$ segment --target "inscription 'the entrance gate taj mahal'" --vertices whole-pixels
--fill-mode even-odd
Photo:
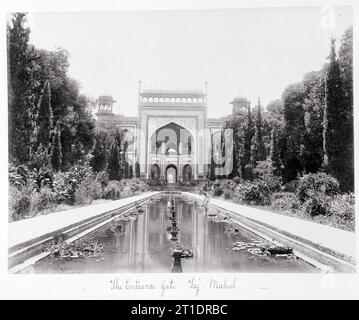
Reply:
[[[102,94],[97,100],[98,108],[96,125],[103,128],[124,130],[127,143],[126,160],[135,176],[145,179],[163,179],[170,183],[181,181],[202,180],[209,176],[210,164],[214,159],[219,159],[223,154],[221,143],[222,129],[226,118],[207,118],[207,82],[204,83],[203,90],[155,90],[142,88],[140,80],[138,95],[138,117],[130,117],[113,113],[114,98],[109,94]],[[245,98],[236,98],[231,102],[234,113],[247,111],[250,102]],[[227,157],[226,170],[228,175],[231,164]],[[227,148],[227,154],[233,152]]]

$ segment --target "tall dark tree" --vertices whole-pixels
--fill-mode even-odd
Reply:
[[[46,148],[50,149],[51,141],[53,133],[53,113],[51,105],[51,92],[50,85],[49,81],[45,81],[41,94],[38,105],[38,110],[36,118],[36,126],[37,136],[36,141],[39,146],[40,144]]]
[[[91,161],[91,165],[93,169],[95,172],[99,172],[105,170],[107,165],[107,152],[110,146],[109,141],[109,133],[106,131],[102,129],[97,129],[95,135],[95,144],[92,153],[93,157]]]
[[[265,145],[263,139],[263,129],[262,112],[262,108],[260,104],[260,100],[258,100],[257,110],[255,122],[255,133],[253,137],[253,140],[251,152],[251,160],[253,164],[254,167],[258,161],[264,161],[266,158],[266,154]]]
[[[325,104],[324,121],[324,169],[340,181],[339,182],[342,189],[347,189],[346,180],[350,174],[346,165],[347,146],[344,142],[348,137],[348,118],[346,105],[344,101],[345,97],[339,63],[336,56],[335,45],[335,40],[332,39],[328,68],[326,76]]]
[[[304,76],[303,83],[306,92],[303,107],[305,114],[304,113],[305,129],[304,138],[303,161],[304,168],[307,173],[310,172],[314,173],[319,171],[321,169],[323,161],[323,119],[325,92],[325,73],[324,69],[319,71],[309,73]]]
[[[57,121],[52,145],[51,150],[51,164],[53,169],[57,171],[61,170],[62,164],[62,154],[61,135],[61,125],[60,121]]]
[[[273,174],[277,176],[280,176],[282,172],[283,168],[283,164],[281,158],[281,153],[278,135],[277,131],[279,130],[275,127],[273,127],[272,131],[270,147],[270,155],[269,157],[273,167]]]
[[[121,173],[120,156],[120,152],[117,137],[116,135],[110,147],[107,165],[107,171],[109,175],[109,179],[112,180],[121,180]]]
[[[22,163],[29,159],[30,139],[32,130],[31,115],[31,111],[34,107],[36,98],[33,92],[33,83],[32,79],[33,69],[33,61],[36,58],[31,45],[29,45],[29,36],[30,32],[29,28],[25,27],[26,21],[26,15],[23,13],[15,13],[7,27],[8,71],[8,110],[9,132],[9,155],[12,160],[16,159]]]
[[[209,171],[209,179],[212,181],[216,180],[215,179],[215,169],[214,152],[214,141],[213,134],[211,134],[210,158]]]
[[[246,179],[252,179],[253,173],[252,174],[251,154],[252,140],[255,133],[255,129],[254,125],[253,118],[251,111],[251,108],[248,104],[247,116],[247,120],[245,128],[244,137],[244,151],[242,165],[243,178]]]
[[[305,95],[305,88],[301,82],[287,87],[283,93],[282,97],[284,109],[284,122],[285,120],[284,133],[285,144],[283,147],[283,163],[285,167],[283,177],[285,182],[295,179],[298,175],[302,175],[304,167],[303,164],[304,136],[305,129],[304,118],[304,111],[303,106]]]
[[[353,27],[349,27],[344,33],[339,50],[338,57],[341,72],[344,96],[344,103],[346,114],[346,133],[345,140],[342,141],[346,145],[345,156],[343,157],[344,177],[345,184],[341,183],[344,190],[354,191],[354,138],[353,115]]]

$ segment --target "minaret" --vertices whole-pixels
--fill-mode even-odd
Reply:
[[[243,97],[236,97],[229,103],[233,105],[232,109],[232,113],[233,115],[240,114],[246,114],[248,110],[250,102],[249,102],[247,98]]]
[[[105,94],[100,95],[96,102],[97,102],[98,106],[98,111],[96,114],[97,118],[97,122],[101,125],[105,127],[111,126],[112,123],[114,119],[113,106],[113,104],[117,101],[113,99],[112,95],[111,95],[107,93],[103,93]]]

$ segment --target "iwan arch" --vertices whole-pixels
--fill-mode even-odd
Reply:
[[[141,88],[141,82],[139,82],[138,105],[138,117],[128,117],[113,113],[112,106],[115,101],[111,95],[105,94],[100,96],[98,100],[97,125],[106,128],[117,128],[127,131],[127,140],[129,144],[126,155],[128,162],[132,167],[133,174],[144,179],[163,179],[170,183],[193,180],[203,180],[208,176],[211,151],[210,146],[213,145],[215,155],[219,152],[218,138],[213,144],[211,136],[219,132],[224,123],[224,118],[207,118],[207,82],[201,90],[157,90]]]

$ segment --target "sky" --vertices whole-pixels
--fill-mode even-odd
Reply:
[[[130,116],[137,116],[138,83],[140,79],[145,87],[156,89],[200,89],[204,87],[204,82],[208,80],[208,117],[221,117],[231,112],[230,101],[236,96],[247,96],[254,105],[259,95],[264,105],[280,97],[287,85],[300,81],[305,73],[320,69],[328,56],[331,36],[340,39],[346,28],[352,25],[352,11],[350,7],[336,7],[331,9],[318,7],[292,8],[262,8],[206,10],[138,11],[30,13],[27,18],[31,31],[30,40],[36,47],[51,50],[60,47],[65,48],[70,53],[70,62],[69,75],[80,82],[82,92],[94,99],[104,92],[112,94],[115,100],[114,112]]]

